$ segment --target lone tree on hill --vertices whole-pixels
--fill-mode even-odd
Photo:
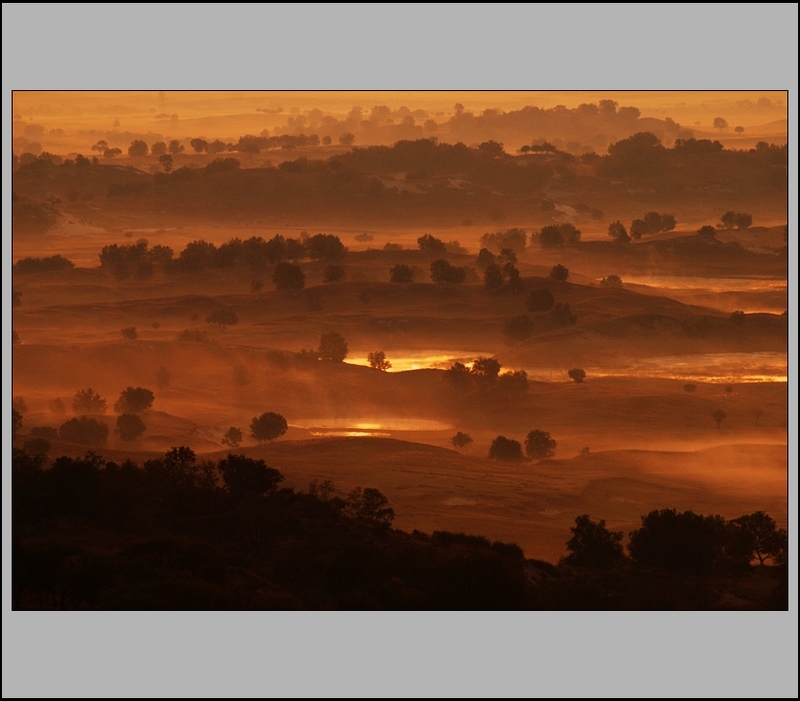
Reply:
[[[385,353],[382,351],[376,351],[368,354],[368,360],[371,368],[386,372],[391,366],[390,361],[386,360]]]
[[[107,409],[106,400],[92,389],[88,388],[77,392],[72,402],[73,410],[77,413],[86,413],[84,414],[98,413],[105,414]]]
[[[732,523],[745,534],[752,559],[753,555],[758,558],[759,564],[763,566],[765,560],[771,558],[775,560],[781,555],[782,541],[785,537],[785,531],[778,529],[776,523],[769,515],[762,511],[758,512],[735,519]]]
[[[523,459],[522,449],[521,445],[518,441],[501,436],[497,436],[492,442],[489,452],[489,457],[494,459],[506,461],[518,461]]]
[[[718,129],[722,130],[728,127],[728,123],[724,118],[720,117],[716,117],[713,122],[713,126]]]
[[[217,308],[206,319],[207,323],[213,323],[218,324],[221,329],[224,330],[226,326],[237,324],[239,320],[236,312],[230,309],[222,308]]]
[[[618,220],[608,225],[608,232],[609,236],[619,243],[630,243],[630,237],[624,225],[621,221]]]
[[[713,226],[707,225],[703,225],[697,232],[698,235],[702,237],[711,239],[715,238],[716,234],[716,230]]]
[[[145,141],[139,140],[134,140],[131,144],[128,149],[128,154],[132,157],[142,157],[147,155],[149,149]]]
[[[414,271],[410,266],[403,264],[397,264],[390,269],[390,282],[395,283],[412,283],[414,278]]]
[[[144,422],[136,415],[125,413],[117,417],[115,432],[123,441],[133,441],[137,439],[143,434],[146,429]]]
[[[451,444],[459,450],[466,447],[472,443],[473,439],[467,434],[462,432],[458,432],[450,440]]]
[[[348,345],[343,336],[336,332],[329,332],[321,336],[318,351],[320,360],[324,360],[334,362],[343,362],[348,353]]]
[[[720,409],[716,409],[713,413],[712,416],[718,427],[718,431],[721,428],[721,424],[723,420],[727,418],[727,413]]]
[[[580,368],[573,368],[568,371],[568,376],[577,384],[582,384],[586,376],[586,372]]]
[[[551,436],[549,432],[538,430],[533,430],[528,433],[525,442],[526,454],[533,459],[541,459],[551,457],[555,454],[556,442]]]
[[[223,445],[226,445],[232,448],[237,448],[241,443],[243,439],[242,431],[236,427],[230,427],[223,436],[221,441]]]
[[[623,532],[613,532],[606,529],[604,520],[592,521],[588,514],[584,514],[575,518],[575,526],[570,529],[572,536],[565,546],[570,553],[563,561],[565,564],[581,567],[609,568],[622,560],[624,556],[621,543]]]
[[[721,221],[725,228],[729,230],[735,227],[740,230],[744,230],[748,228],[752,225],[753,220],[751,215],[747,213],[743,213],[732,211],[726,211],[721,217]]]
[[[130,414],[138,414],[150,409],[154,400],[154,395],[152,391],[148,389],[140,387],[129,387],[122,391],[120,397],[114,406],[114,410],[119,414],[129,413]]]
[[[569,270],[564,266],[560,264],[556,264],[551,270],[549,275],[551,279],[559,281],[566,281],[569,276]]]
[[[254,417],[250,425],[251,437],[255,439],[260,443],[267,441],[272,442],[287,432],[288,426],[286,419],[282,415],[272,412],[266,412],[258,417]]]

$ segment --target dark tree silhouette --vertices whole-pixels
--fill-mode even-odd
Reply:
[[[728,127],[728,123],[724,118],[720,117],[716,117],[713,122],[713,126],[718,129],[722,130]]]
[[[432,282],[439,284],[462,284],[466,278],[466,268],[453,266],[446,259],[437,259],[430,264]]]
[[[691,393],[695,391],[697,389],[697,385],[693,383],[686,383],[688,384],[684,384],[683,389],[687,392]]]
[[[301,266],[284,261],[277,264],[275,267],[272,278],[277,289],[284,290],[296,290],[303,289],[305,282],[305,278]]]
[[[15,437],[18,432],[22,427],[22,423],[23,419],[22,414],[15,409],[12,409],[12,417],[13,421],[12,426],[12,435]]]
[[[484,247],[479,250],[479,253],[476,259],[476,264],[479,269],[485,270],[489,266],[496,262],[496,256],[491,251]]]
[[[109,430],[106,424],[85,416],[68,420],[59,429],[59,437],[63,440],[84,445],[93,446],[104,445],[107,440]]]
[[[285,434],[288,429],[288,425],[286,420],[282,415],[272,412],[267,412],[257,417],[254,417],[250,425],[251,437],[255,439],[260,443],[267,441],[271,442]]]
[[[200,153],[208,151],[208,142],[204,140],[199,138],[195,138],[190,141],[190,145],[196,153]]]
[[[744,131],[744,128],[741,126],[737,126],[734,130],[737,135],[741,135]]]
[[[226,445],[232,448],[237,448],[241,443],[243,439],[242,431],[236,427],[230,427],[223,436],[221,441],[223,445]]]
[[[329,332],[321,336],[318,350],[319,358],[322,360],[334,362],[343,362],[348,353],[348,345],[343,336],[336,332]]]
[[[397,264],[390,269],[390,282],[404,284],[413,282],[414,276],[414,271],[410,266],[403,264]]]
[[[339,135],[339,141],[341,145],[347,146],[351,146],[355,140],[355,136],[351,133],[347,132]]]
[[[727,413],[720,409],[716,409],[713,413],[712,416],[714,420],[717,424],[718,429],[720,429],[722,421],[727,418]]]
[[[167,174],[172,170],[174,163],[173,157],[169,154],[164,154],[159,157],[159,163],[162,167]]]
[[[489,452],[489,457],[493,459],[508,461],[517,461],[523,459],[522,449],[521,445],[518,441],[501,436],[496,437],[492,442]]]
[[[107,409],[106,400],[89,387],[88,389],[78,391],[75,396],[72,403],[73,409],[76,413],[85,413],[90,414],[101,413],[105,413]]]
[[[622,279],[617,275],[610,275],[605,277],[600,281],[600,285],[603,287],[617,288],[622,287]]]
[[[26,441],[23,446],[24,450],[31,455],[46,455],[52,447],[50,442],[45,437],[35,437]]]
[[[651,511],[647,516],[642,517],[642,525],[640,529],[631,532],[628,549],[631,556],[637,563],[685,573],[700,573],[713,567],[720,555],[721,538],[718,518],[712,517],[705,517],[690,511],[679,513],[673,509]]]
[[[534,459],[543,459],[554,455],[557,444],[549,432],[538,430],[533,430],[528,433],[525,442],[525,446],[527,457]]]
[[[459,431],[450,440],[451,444],[459,450],[468,446],[473,442],[473,440],[470,435]]]
[[[333,261],[339,260],[345,256],[347,251],[338,236],[320,233],[305,239],[304,243],[309,257],[314,260]]]
[[[123,441],[133,441],[137,439],[143,434],[146,429],[144,422],[135,414],[125,413],[117,417],[115,432]]]
[[[618,220],[608,225],[608,232],[609,236],[619,243],[630,243],[630,237],[625,227],[620,220]]]
[[[550,310],[554,306],[555,302],[552,292],[546,288],[537,290],[533,290],[529,295],[526,302],[526,306],[529,312],[542,312]]]
[[[154,399],[154,395],[152,391],[148,389],[140,387],[129,387],[122,391],[120,397],[114,406],[114,410],[119,414],[129,413],[130,414],[138,414],[151,409]]]
[[[485,269],[483,278],[485,287],[492,292],[496,292],[502,289],[504,282],[504,278],[503,271],[500,266],[493,262],[487,265]]]
[[[227,491],[233,498],[241,498],[249,496],[260,496],[275,489],[284,478],[279,471],[267,466],[264,461],[248,458],[243,455],[229,455],[218,463],[218,468],[222,477]]]
[[[218,324],[223,331],[226,326],[237,324],[239,320],[236,312],[230,309],[222,308],[217,308],[206,319],[207,323],[211,323]]]
[[[356,487],[348,496],[345,506],[344,513],[350,517],[369,522],[382,527],[389,527],[395,516],[393,509],[389,507],[387,497],[377,489]]]
[[[135,340],[138,335],[135,327],[128,327],[121,329],[121,336],[127,340]]]
[[[345,279],[345,271],[343,267],[339,265],[329,265],[324,269],[323,278],[325,283],[336,283]]]
[[[708,225],[704,225],[698,230],[697,234],[702,237],[707,238],[715,238],[717,231],[713,226]]]
[[[748,547],[751,554],[750,558],[756,557],[762,567],[766,559],[779,559],[783,542],[783,535],[772,518],[762,510],[733,520],[733,525],[741,530],[746,535]]]
[[[735,227],[741,230],[745,230],[751,226],[753,220],[750,214],[731,211],[726,211],[721,218],[722,224],[729,230]]]
[[[586,372],[582,369],[578,368],[573,368],[568,371],[568,376],[577,384],[582,384],[586,376]]]
[[[368,360],[371,368],[386,372],[391,367],[391,363],[387,360],[383,351],[376,351],[368,353]]]
[[[616,532],[610,531],[606,528],[604,520],[592,521],[588,514],[584,514],[575,518],[575,526],[570,529],[572,536],[565,546],[570,553],[564,560],[565,564],[581,567],[609,568],[621,561],[624,557],[621,542],[623,535],[622,531]]]
[[[151,155],[158,157],[163,156],[167,154],[167,145],[164,141],[160,141],[152,144],[150,151]]]
[[[169,142],[169,154],[176,155],[182,153],[186,148],[181,144],[179,140],[174,139]]]
[[[425,234],[417,239],[417,243],[420,251],[424,253],[434,255],[441,254],[446,252],[446,245],[443,241],[429,234]]]
[[[560,264],[556,264],[551,270],[549,275],[551,279],[559,281],[566,281],[569,276],[569,270],[564,266]]]
[[[129,156],[134,157],[142,157],[148,155],[148,147],[145,141],[139,140],[134,140],[128,149]]]

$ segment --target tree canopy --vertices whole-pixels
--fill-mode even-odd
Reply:
[[[527,457],[534,459],[541,459],[551,457],[555,454],[556,442],[551,436],[549,432],[538,430],[533,430],[528,433],[525,442],[525,446]]]
[[[329,332],[321,336],[318,351],[320,360],[335,362],[343,362],[348,353],[348,344],[342,335],[337,332]]]
[[[593,521],[587,513],[575,518],[575,526],[570,528],[572,536],[565,546],[570,553],[564,560],[565,564],[581,567],[589,567],[608,568],[622,560],[624,556],[621,541],[623,537],[623,531],[615,532],[607,530],[604,520]]]
[[[122,391],[120,397],[114,406],[114,410],[119,414],[129,413],[130,414],[138,414],[150,409],[154,400],[154,395],[152,391],[148,389],[140,387],[129,387]]]
[[[250,425],[251,437],[255,439],[260,443],[265,441],[272,442],[284,434],[288,429],[288,424],[286,420],[282,415],[272,412],[266,412],[259,416],[253,418]]]

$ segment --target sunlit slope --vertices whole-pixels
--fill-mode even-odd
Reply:
[[[784,525],[786,518],[785,447],[757,445],[684,452],[612,451],[567,459],[536,462],[506,463],[416,443],[376,438],[334,438],[300,442],[288,441],[239,451],[262,459],[285,474],[288,485],[304,490],[311,480],[332,480],[341,497],[356,486],[376,486],[386,494],[396,513],[395,526],[405,529],[465,531],[520,544],[528,556],[554,561],[566,554],[564,546],[576,516],[584,513],[607,520],[607,527],[627,533],[640,525],[640,516],[659,508],[691,509],[698,513],[718,513],[730,519],[762,508]]]

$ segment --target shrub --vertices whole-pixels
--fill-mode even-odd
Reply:
[[[501,436],[495,438],[492,442],[489,452],[489,457],[493,459],[508,461],[515,461],[523,459],[522,449],[521,445],[518,441]]]

